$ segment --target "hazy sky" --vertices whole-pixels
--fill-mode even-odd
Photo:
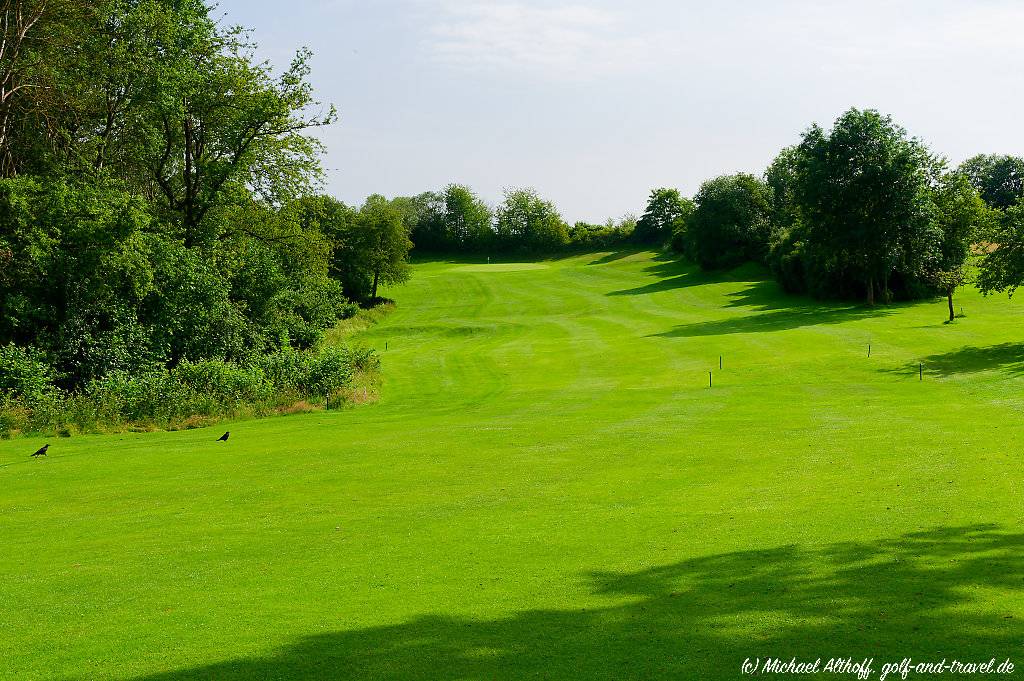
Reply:
[[[966,0],[753,2],[640,0],[629,2],[501,2],[426,0],[220,0],[227,22],[252,27],[261,55],[282,66],[301,45],[315,51],[312,79],[321,99],[338,106],[340,122],[324,133],[331,194],[355,204],[370,194],[409,195],[455,182],[468,184],[492,204],[500,200],[502,187],[531,186],[557,203],[567,221],[596,220],[641,212],[652,187],[674,186],[691,196],[705,178],[738,171],[760,173],[782,146],[793,143],[812,121],[828,126],[845,108],[879,108],[955,163],[979,151],[1024,155],[1024,1]]]

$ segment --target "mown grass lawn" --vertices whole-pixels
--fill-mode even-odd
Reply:
[[[232,423],[229,443],[213,442],[227,428],[55,439],[47,459],[30,460],[40,437],[0,442],[0,679],[553,679],[735,679],[745,658],[874,657],[876,670],[894,658],[1024,661],[1024,457],[1024,319],[1019,301],[967,292],[959,298],[967,316],[947,326],[944,301],[863,308],[788,297],[755,268],[712,277],[653,253],[626,251],[534,263],[434,262],[417,265],[410,284],[387,292],[399,302],[394,313],[359,336],[382,352],[384,380],[380,402],[352,410]]]

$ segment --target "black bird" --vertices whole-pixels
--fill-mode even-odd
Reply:
[[[47,450],[50,445],[46,444],[31,455],[32,457],[45,456],[47,455]]]
[[[226,442],[228,439],[230,434],[229,432],[225,432],[217,441],[222,441]]]

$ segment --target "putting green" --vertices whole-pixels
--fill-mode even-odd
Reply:
[[[1020,445],[1024,438],[1024,326],[1019,301],[967,292],[958,298],[968,316],[945,326],[945,301],[863,308],[786,296],[755,267],[714,277],[650,252],[626,252],[566,257],[511,277],[494,264],[419,263],[409,284],[388,291],[398,309],[360,338],[382,351],[382,400],[353,410],[232,423],[230,443],[213,442],[227,428],[56,439],[46,459],[30,460],[42,437],[0,442],[0,678],[26,679],[593,679],[734,679],[746,658],[874,657],[874,679],[887,660],[1024,661],[1024,542]]]
[[[492,272],[496,273],[505,272],[512,272],[531,271],[547,269],[549,267],[546,263],[523,262],[515,262],[511,263],[494,263],[462,265],[451,268],[454,272]]]

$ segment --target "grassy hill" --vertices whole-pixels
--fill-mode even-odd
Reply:
[[[744,658],[874,657],[875,674],[886,661],[1014,658],[1024,637],[1024,542],[1020,443],[1024,434],[1024,327],[1019,303],[968,292],[960,299],[967,317],[946,326],[944,301],[867,309],[788,297],[755,268],[713,277],[648,252],[621,252],[534,263],[431,262],[416,266],[411,284],[389,291],[397,311],[359,336],[381,351],[384,374],[381,401],[357,409],[233,423],[229,443],[214,442],[224,429],[55,439],[46,460],[30,460],[37,438],[0,442],[0,679],[302,679],[737,678]]]

